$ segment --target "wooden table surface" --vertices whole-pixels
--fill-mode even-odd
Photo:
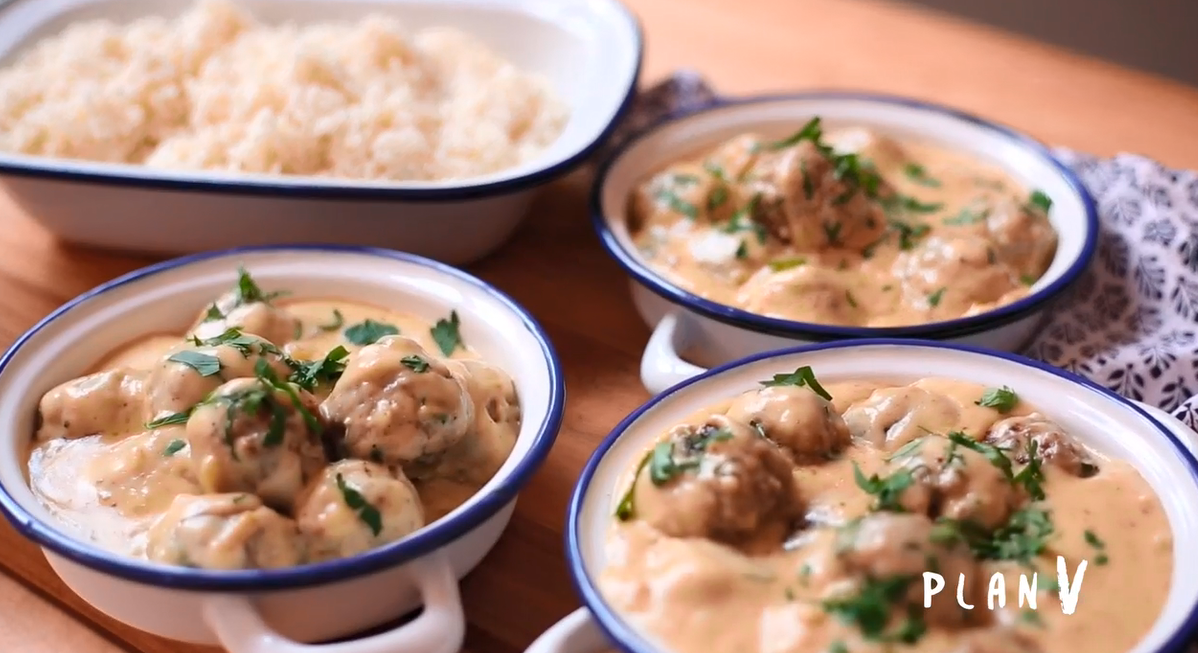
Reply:
[[[810,88],[856,88],[905,94],[950,104],[1008,124],[1050,143],[1106,155],[1127,151],[1144,154],[1169,165],[1198,168],[1198,90],[920,10],[862,0],[628,0],[642,19],[647,39],[644,79],[649,83],[682,66],[699,70],[727,94]],[[525,304],[547,328],[564,362],[569,399],[565,421],[556,449],[521,498],[512,524],[490,556],[462,584],[469,622],[466,649],[473,653],[519,652],[549,625],[578,606],[562,556],[562,525],[571,487],[592,448],[621,417],[648,398],[638,381],[638,360],[648,333],[631,306],[624,277],[598,246],[584,212],[585,170],[547,190],[535,206],[529,223],[505,250],[470,269]],[[0,523],[0,581],[0,652],[69,651],[88,653],[117,651],[197,653],[206,649],[169,642],[131,630],[88,608],[59,582],[36,549]],[[151,261],[60,246],[0,197],[0,346],[5,346],[51,310],[80,292]]]

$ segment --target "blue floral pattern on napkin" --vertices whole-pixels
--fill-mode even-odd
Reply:
[[[1144,157],[1125,154],[1106,159],[1058,148],[1054,154],[1077,173],[1098,204],[1102,229],[1094,262],[1072,289],[1055,306],[1039,335],[1023,353],[1086,377],[1130,398],[1156,405],[1198,431],[1198,291],[1198,172],[1168,169]],[[600,156],[605,156],[631,135],[667,117],[709,106],[717,95],[699,75],[685,70],[642,92],[633,110]]]

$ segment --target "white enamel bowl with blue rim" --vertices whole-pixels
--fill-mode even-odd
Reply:
[[[837,340],[882,337],[924,339],[982,346],[1007,351],[1016,350],[1030,338],[1048,307],[1078,278],[1093,257],[1098,233],[1098,219],[1093,200],[1077,178],[1036,141],[1008,129],[952,109],[900,97],[838,92],[809,93],[738,100],[718,100],[709,108],[669,119],[624,145],[598,173],[591,199],[592,216],[604,247],[631,276],[634,304],[653,331],[642,359],[641,378],[650,392],[658,393],[681,379],[700,373],[707,366],[726,363],[748,355],[799,344]],[[864,126],[890,136],[934,143],[998,166],[1027,187],[1042,189],[1054,200],[1049,217],[1060,238],[1052,264],[1026,298],[977,316],[913,326],[878,328],[831,326],[766,317],[701,298],[669,282],[642,258],[627,228],[628,197],[639,182],[663,167],[747,131],[782,136],[814,116],[820,116],[828,127]],[[679,353],[685,351],[690,362],[683,360]]]
[[[23,335],[0,360],[0,509],[22,535],[40,545],[52,567],[69,587],[97,609],[136,628],[175,640],[222,645],[233,653],[391,653],[395,651],[449,653],[459,651],[466,627],[456,581],[477,565],[495,543],[512,515],[517,494],[548,454],[561,424],[564,396],[561,366],[541,326],[510,298],[476,278],[430,260],[386,250],[327,246],[283,246],[230,250],[167,261],[118,278],[67,303]],[[243,265],[267,288],[286,288],[297,296],[332,297],[390,307],[434,320],[455,309],[460,316],[463,341],[512,376],[522,403],[523,423],[512,454],[494,478],[458,509],[398,542],[349,558],[281,570],[214,571],[153,564],[112,553],[75,538],[54,519],[29,490],[23,468],[40,396],[55,385],[85,373],[107,353],[141,335],[186,330],[201,307],[235,281],[237,265]],[[402,616],[421,605],[425,608],[415,620],[364,639],[317,647],[295,643],[325,641],[358,633]]]
[[[595,583],[605,564],[604,542],[613,522],[621,476],[640,459],[659,434],[703,408],[760,385],[758,381],[807,365],[823,383],[867,378],[906,382],[928,377],[954,378],[991,386],[1009,385],[1045,414],[1095,450],[1132,464],[1152,487],[1162,503],[1172,531],[1174,552],[1171,585],[1164,609],[1150,631],[1129,653],[1177,651],[1198,627],[1198,515],[1198,435],[1165,412],[1133,402],[1078,376],[1016,355],[966,346],[914,340],[867,339],[805,346],[758,355],[696,376],[658,395],[622,421],[601,444],[582,472],[569,506],[566,526],[567,556],[575,585],[585,605],[550,629],[528,649],[528,653],[597,653],[614,642],[627,653],[648,653],[668,650],[622,617],[605,602]]]
[[[199,171],[153,170],[142,166],[80,161],[0,153],[0,184],[28,215],[65,241],[104,248],[174,255],[229,247],[278,243],[330,243],[392,247],[460,266],[478,259],[502,245],[522,221],[537,189],[581,164],[606,140],[631,103],[641,67],[642,39],[637,18],[616,0],[237,0],[265,23],[351,21],[375,12],[395,17],[411,30],[443,25],[467,31],[523,70],[543,74],[572,110],[563,134],[544,153],[516,167],[471,179],[436,182],[372,181]],[[78,20],[107,19],[124,22],[145,16],[177,16],[189,3],[167,3],[156,0],[14,0],[0,3],[0,66],[7,65],[20,50]]]

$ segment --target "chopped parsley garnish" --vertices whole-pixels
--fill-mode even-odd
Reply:
[[[1052,199],[1042,191],[1037,189],[1031,192],[1028,202],[1029,207],[1033,207],[1045,213],[1048,213],[1053,203]]]
[[[429,368],[429,364],[427,360],[418,355],[409,355],[402,358],[401,362],[404,366],[417,373],[425,373]]]
[[[334,309],[332,313],[332,320],[330,323],[318,325],[318,328],[322,331],[327,332],[331,332],[340,330],[344,323],[344,318],[339,309]]]
[[[908,442],[892,453],[887,459],[887,461],[903,460],[916,454],[924,444],[926,438],[920,437]]]
[[[838,640],[831,643],[827,649],[827,653],[849,653],[849,649],[847,645],[842,641]]]
[[[344,501],[347,506],[356,512],[359,519],[370,528],[373,535],[377,537],[382,532],[382,516],[378,509],[367,501],[359,491],[346,483],[342,475],[338,473],[335,478],[336,484],[342,495]]]
[[[1020,614],[1019,618],[1020,622],[1037,627],[1043,627],[1043,622],[1037,611],[1030,609],[1025,609]]]
[[[756,207],[762,198],[759,193],[753,196],[745,206],[739,209],[732,215],[727,224],[722,227],[723,232],[731,234],[742,232],[753,232],[759,244],[765,244],[768,235],[765,227],[751,219],[752,214],[756,211]]]
[[[772,261],[767,264],[773,272],[780,272],[804,265],[807,262],[805,258],[801,257],[791,257]]]
[[[973,439],[968,435],[960,431],[954,431],[947,434],[951,442],[980,454],[1001,471],[1009,479],[1013,479],[1012,462],[999,447]]]
[[[163,457],[170,457],[187,446],[187,442],[181,439],[174,439],[166,445],[162,453]]]
[[[208,308],[202,321],[205,322],[222,320],[226,317],[215,303],[208,306]]]
[[[719,165],[710,161],[705,161],[703,164],[703,168],[712,176],[717,179],[723,181],[727,181],[727,175],[723,168]]]
[[[990,533],[975,523],[968,521],[958,521],[941,518],[937,523],[937,532],[943,541],[961,541],[968,545],[976,557],[985,560],[1008,560],[1030,565],[1031,561],[1043,553],[1055,531],[1048,511],[1035,505],[1028,505],[1013,513],[1007,523]]]
[[[672,177],[674,184],[681,186],[689,186],[697,184],[701,181],[697,175],[686,173],[674,173]]]
[[[853,596],[821,601],[824,611],[837,617],[843,622],[857,627],[865,638],[870,640],[914,644],[927,630],[919,615],[918,606],[908,606],[908,616],[893,633],[887,633],[886,629],[890,621],[893,608],[907,602],[907,596],[915,577],[902,575],[885,578],[866,578]]]
[[[657,192],[657,199],[674,212],[681,214],[691,219],[697,219],[699,212],[696,206],[682,199],[672,189],[663,189]]]
[[[649,462],[654,450],[650,450],[642,458],[635,471],[629,486],[617,506],[616,513],[616,517],[622,521],[627,521],[631,519],[635,516],[635,489],[637,480],[645,467]]]
[[[946,225],[967,225],[979,223],[987,219],[989,215],[989,209],[983,209],[979,210],[971,207],[965,207],[953,217],[945,218],[942,222]]]
[[[255,374],[263,383],[276,390],[283,392],[289,399],[293,407],[303,420],[312,433],[319,435],[323,429],[318,419],[304,404],[295,386],[291,383],[280,380],[265,359],[259,359],[255,365]],[[334,354],[335,350],[329,354]]]
[[[946,290],[946,288],[940,288],[927,296],[928,305],[932,307],[937,307],[941,301]]]
[[[1039,501],[1045,499],[1045,493],[1043,489],[1043,484],[1045,480],[1042,468],[1042,462],[1038,454],[1038,450],[1035,440],[1029,438],[1026,451],[1028,458],[1027,464],[1017,473],[1012,478],[1012,483],[1025,489],[1033,500]]]
[[[855,482],[860,489],[876,498],[873,510],[879,511],[906,512],[900,502],[903,492],[914,483],[914,473],[909,469],[900,469],[884,478],[874,474],[867,478],[860,469],[855,461],[853,467]]]
[[[1088,529],[1084,531],[1084,538],[1087,543],[1100,553],[1095,560],[1095,564],[1100,566],[1108,564],[1109,560],[1105,552],[1105,543],[1092,531]]]
[[[808,173],[805,160],[800,160],[800,170],[802,181],[802,185],[804,193],[804,197],[809,200],[813,199],[815,190],[813,181]]]
[[[187,350],[174,353],[168,357],[169,361],[179,363],[190,367],[203,377],[207,377],[219,374],[222,369],[220,359],[213,355],[191,350]]]
[[[331,384],[336,382],[344,371],[345,367],[345,361],[349,352],[342,346],[338,346],[330,350],[322,359],[297,364],[297,369],[290,375],[289,380],[302,388],[310,391],[322,384]]]
[[[267,293],[263,292],[244,267],[238,267],[238,274],[237,297],[237,305],[242,305],[259,302],[268,304],[273,300],[287,293],[280,291]]]
[[[748,250],[746,241],[742,240],[738,246],[737,250],[735,252],[735,257],[739,260],[743,260],[748,258]]]
[[[677,442],[667,441],[658,443],[651,452],[649,463],[649,476],[654,485],[664,485],[682,473],[698,468],[704,454],[712,443],[731,439],[734,435],[726,430],[706,425]]]
[[[344,329],[344,336],[347,341],[355,345],[364,346],[370,345],[387,336],[399,334],[399,329],[392,324],[376,321],[372,319],[368,319]]]
[[[190,411],[183,411],[170,414],[157,418],[146,423],[145,426],[149,430],[171,425],[181,425],[186,424],[190,417]]]
[[[770,387],[777,386],[788,386],[809,387],[813,392],[827,400],[831,401],[832,397],[816,378],[810,365],[797,368],[794,372],[787,374],[775,374],[771,380],[760,382],[762,386]]]
[[[1038,280],[1036,276],[1027,274],[1020,275],[1020,280],[1024,285],[1028,286],[1032,286]]]
[[[238,351],[242,356],[247,358],[255,352],[261,355],[272,354],[280,355],[281,351],[272,344],[255,336],[245,334],[237,327],[231,327],[217,336],[202,340],[194,336],[190,339],[196,347],[209,347],[228,346]]]
[[[825,233],[826,239],[829,245],[835,246],[840,244],[840,233],[843,225],[839,222],[834,222],[830,223],[826,222],[822,225]]]
[[[904,214],[920,214],[933,213],[943,208],[943,203],[925,203],[913,197],[900,194],[895,194],[884,198],[879,201],[885,211],[889,214],[899,215]]]
[[[456,349],[464,346],[460,333],[460,321],[456,311],[451,311],[449,318],[440,320],[429,330],[434,341],[438,346],[444,356],[451,356]]]
[[[888,224],[891,230],[895,231],[899,236],[899,245],[901,250],[910,250],[915,246],[918,240],[929,233],[930,227],[925,224],[918,224],[912,225],[902,221],[896,220],[889,220]],[[875,243],[872,247],[878,245]]]
[[[940,181],[928,176],[926,169],[922,165],[913,162],[905,165],[903,170],[905,175],[914,183],[927,187],[938,187],[941,185]]]
[[[979,406],[993,408],[1000,413],[1004,414],[1010,412],[1018,404],[1019,400],[1018,396],[1012,389],[1006,386],[996,388],[987,388],[983,393],[980,399],[974,403]]]
[[[717,185],[708,194],[706,207],[708,212],[712,212],[721,206],[727,201],[728,197],[727,187],[723,185]]]
[[[798,131],[784,139],[764,145],[764,149],[771,150],[780,150],[795,146],[801,142],[807,140],[818,144],[822,136],[821,118],[817,116],[811,119]]]
[[[845,290],[845,298],[847,303],[853,308],[858,308],[858,304],[855,299],[853,295],[850,290]]]

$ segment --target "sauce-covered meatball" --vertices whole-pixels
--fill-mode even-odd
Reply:
[[[272,295],[262,292],[247,275],[243,272],[237,289],[224,294],[205,310],[191,330],[191,334],[201,340],[216,337],[231,328],[258,335],[273,343],[282,346],[300,337],[302,324],[299,318],[283,308],[271,304]]]
[[[866,441],[879,448],[896,449],[927,434],[929,430],[935,431],[946,425],[959,424],[961,413],[959,405],[943,394],[912,386],[878,388],[868,398],[854,404],[844,411],[843,417],[853,437]]]
[[[793,386],[770,386],[744,393],[732,402],[727,413],[728,419],[751,425],[790,454],[797,463],[811,463],[829,459],[850,443],[849,430],[841,416],[832,410],[831,403],[807,387]]]
[[[256,366],[260,360],[265,361],[273,373],[280,378],[287,378],[290,370],[273,345],[255,335],[231,332],[225,337],[219,337],[208,344],[197,345],[190,341],[166,354],[151,371],[145,385],[149,419],[160,419],[175,413],[186,412],[228,380],[256,376]]]
[[[329,465],[304,491],[296,502],[295,514],[300,529],[307,539],[312,558],[318,560],[351,556],[399,539],[424,526],[423,509],[415,488],[400,470],[361,460],[344,460]]]
[[[89,375],[66,382],[47,392],[40,401],[38,412],[40,424],[36,434],[38,442],[59,438],[75,438],[102,433],[117,435],[141,431],[145,418],[145,405],[143,395],[145,384],[145,373],[125,368],[119,368]]]
[[[329,421],[344,424],[344,445],[352,457],[390,464],[407,464],[427,456],[436,456],[460,441],[474,421],[474,407],[462,380],[452,374],[444,362],[430,355],[414,340],[401,336],[387,336],[359,351],[350,361],[328,397],[322,404],[322,411]]]
[[[934,524],[924,514],[877,512],[865,516],[844,526],[838,536],[839,556],[848,570],[866,579],[881,580],[907,577],[913,579],[908,586],[907,600],[911,606],[917,606],[925,623],[948,627],[963,625],[975,616],[959,607],[951,590],[955,588],[956,580],[964,576],[963,596],[967,603],[976,605],[985,599],[985,580],[978,564],[968,549],[959,543],[946,543],[936,537]],[[930,608],[923,608],[923,594],[922,573],[932,571],[946,579],[946,587],[941,594],[934,596]]]
[[[1010,266],[1022,275],[1037,279],[1049,266],[1057,249],[1058,236],[1045,214],[1036,208],[1018,204],[1009,199],[996,205],[989,213],[986,220],[986,229],[995,248],[998,260]]]
[[[766,267],[753,274],[737,292],[737,302],[750,312],[769,317],[831,324],[850,325],[858,323],[863,309],[853,300],[843,277],[838,271],[822,266],[800,265],[796,267],[779,271]]]
[[[980,236],[960,236],[946,239],[933,234],[925,240],[923,247],[900,253],[893,266],[893,274],[901,280],[905,298],[916,307],[933,311],[960,311],[977,304],[988,304],[999,300],[1008,292],[1022,288],[1022,284],[1008,269],[996,264],[996,252],[990,241]]]
[[[940,517],[971,522],[989,530],[1005,524],[1011,515],[1027,499],[1005,473],[983,454],[960,443],[971,442],[967,435],[953,434],[960,442],[937,436],[930,436],[914,441],[891,459],[889,474],[903,473],[911,475],[912,484],[903,491],[900,501],[906,509],[936,518]]]
[[[1020,463],[1027,464],[1030,458],[1030,451],[1034,450],[1038,459],[1049,463],[1072,475],[1086,477],[1094,475],[1099,469],[1090,455],[1062,430],[1060,426],[1038,413],[1009,417],[994,424],[986,437],[986,442],[1003,449],[1007,456]]]
[[[167,509],[148,530],[146,555],[151,560],[175,565],[224,570],[290,567],[304,561],[302,541],[295,522],[266,507],[254,495],[243,493],[206,495],[177,495]]]
[[[761,436],[750,426],[716,414],[700,425],[682,425],[674,428],[666,439],[652,450],[636,481],[634,492],[637,515],[662,532],[675,537],[694,537],[733,542],[750,536],[769,523],[785,522],[797,517],[800,508],[790,460],[782,450]]]
[[[310,394],[291,384],[272,384],[260,378],[231,380],[218,388],[211,397],[192,411],[186,429],[198,481],[207,492],[253,492],[269,505],[283,510],[289,507],[306,482],[326,462],[320,438],[322,431],[317,402]]]
[[[514,382],[505,372],[490,364],[475,360],[445,361],[452,373],[463,381],[474,406],[474,424],[457,444],[445,452],[436,467],[436,476],[459,479],[474,484],[484,483],[494,475],[510,455],[521,428],[521,407]]]

